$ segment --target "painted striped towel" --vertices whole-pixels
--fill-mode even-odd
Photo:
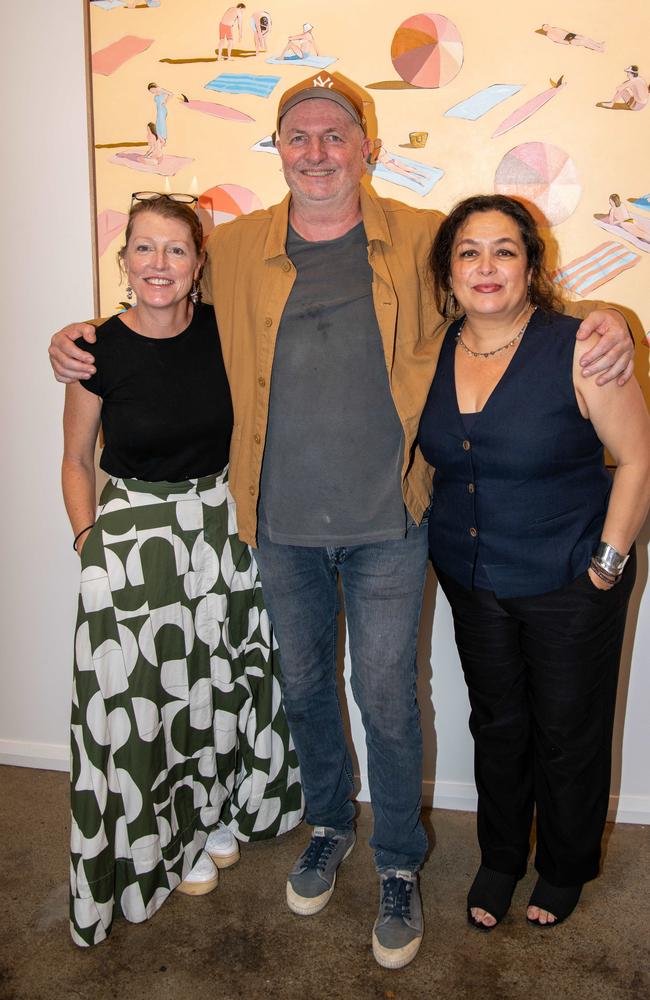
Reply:
[[[586,255],[577,258],[553,273],[553,281],[567,289],[581,296],[587,296],[596,289],[622,272],[636,265],[640,259],[640,255],[617,241],[608,241],[599,245]]]
[[[250,74],[229,74],[225,73],[219,75],[205,85],[205,89],[232,94],[250,94],[267,98],[281,78],[277,76],[265,76]]]

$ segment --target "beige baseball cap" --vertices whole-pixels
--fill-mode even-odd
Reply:
[[[339,74],[322,71],[293,86],[284,93],[279,101],[276,128],[279,130],[281,120],[288,110],[305,100],[318,99],[330,100],[346,110],[351,117],[363,130],[367,134],[367,126],[362,97],[353,90]]]

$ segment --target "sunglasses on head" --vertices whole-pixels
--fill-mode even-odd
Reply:
[[[132,193],[131,200],[132,207],[134,202],[152,202],[164,198],[177,203],[195,206],[198,202],[197,196],[184,193],[169,193],[146,191]]]

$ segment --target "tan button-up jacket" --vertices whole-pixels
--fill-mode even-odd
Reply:
[[[213,230],[207,245],[209,260],[204,277],[204,300],[209,301],[215,288],[214,304],[234,408],[234,427],[230,456],[229,484],[237,504],[239,534],[247,543],[255,545],[260,480],[267,425],[272,367],[279,324],[297,273],[286,252],[290,194],[280,204],[238,218]],[[362,186],[360,190],[362,218],[367,238],[369,263],[373,271],[372,292],[383,348],[391,395],[404,432],[403,497],[410,514],[418,523],[430,502],[432,473],[415,446],[420,415],[425,402],[442,341],[443,323],[436,310],[426,259],[442,217],[435,212],[413,208],[396,201],[380,198]]]

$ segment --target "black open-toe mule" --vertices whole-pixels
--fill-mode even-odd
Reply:
[[[501,921],[508,911],[517,881],[517,876],[492,870],[482,865],[479,869],[467,896],[467,917],[470,924],[477,929],[484,932],[489,932]],[[475,907],[483,909],[495,918],[496,924],[492,926],[488,926],[475,919],[470,910]]]
[[[555,921],[542,924],[538,919],[527,918],[528,924],[545,929],[554,927],[570,916],[578,902],[582,891],[582,885],[566,887],[553,886],[540,876],[537,881],[530,898],[528,906],[535,906],[548,912],[555,917]]]

